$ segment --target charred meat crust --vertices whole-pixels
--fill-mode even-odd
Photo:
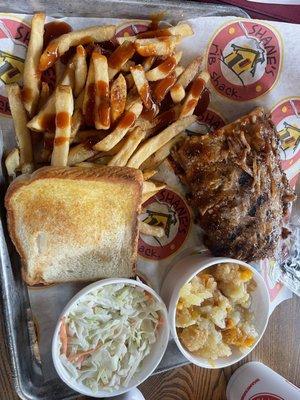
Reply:
[[[247,261],[251,261],[271,256],[274,252],[281,234],[284,218],[287,213],[290,203],[294,200],[295,196],[281,167],[278,150],[279,146],[279,140],[275,128],[262,108],[257,108],[249,114],[213,133],[201,136],[188,137],[173,154],[175,161],[179,167],[181,181],[187,185],[191,192],[191,205],[197,209],[200,225],[205,231],[205,242],[214,255],[221,256],[229,256]]]

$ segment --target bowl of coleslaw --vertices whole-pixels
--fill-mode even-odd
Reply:
[[[115,278],[117,279],[106,279],[90,284],[75,295],[66,306],[62,312],[55,330],[52,343],[52,356],[55,368],[61,379],[74,390],[87,396],[102,398],[115,396],[126,392],[143,382],[155,369],[161,360],[168,344],[169,334],[168,316],[166,306],[154,290],[141,282],[129,279]]]

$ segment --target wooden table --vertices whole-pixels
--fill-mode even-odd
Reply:
[[[262,361],[299,387],[300,384],[300,299],[295,297],[291,300],[288,300],[280,304],[275,310],[270,319],[268,327],[262,340],[253,352],[243,362],[222,370],[207,370],[194,366],[190,365],[176,369],[172,371],[157,375],[150,378],[139,387],[147,400],[225,400],[226,385],[233,371],[241,364],[247,361],[254,360]],[[4,342],[4,334],[2,318],[0,319],[0,400],[14,400],[19,399],[13,389],[8,354]]]

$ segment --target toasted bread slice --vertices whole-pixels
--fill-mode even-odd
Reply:
[[[23,264],[23,277],[29,285],[81,280],[86,281],[109,277],[130,277],[134,275],[137,252],[138,228],[137,218],[140,211],[143,176],[141,171],[125,167],[99,167],[90,168],[70,167],[45,167],[30,175],[24,175],[14,181],[8,189],[5,200],[10,235],[21,257]]]

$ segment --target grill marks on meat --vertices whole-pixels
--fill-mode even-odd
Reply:
[[[296,198],[280,166],[278,137],[273,125],[262,109],[258,108],[248,115],[217,131],[203,136],[194,136],[187,138],[173,154],[175,162],[179,164],[181,173],[180,178],[189,188],[191,192],[191,203],[199,212],[199,224],[206,231],[205,242],[215,256],[229,256],[248,261],[264,258],[273,254],[281,234],[283,218],[287,212],[289,203]]]

